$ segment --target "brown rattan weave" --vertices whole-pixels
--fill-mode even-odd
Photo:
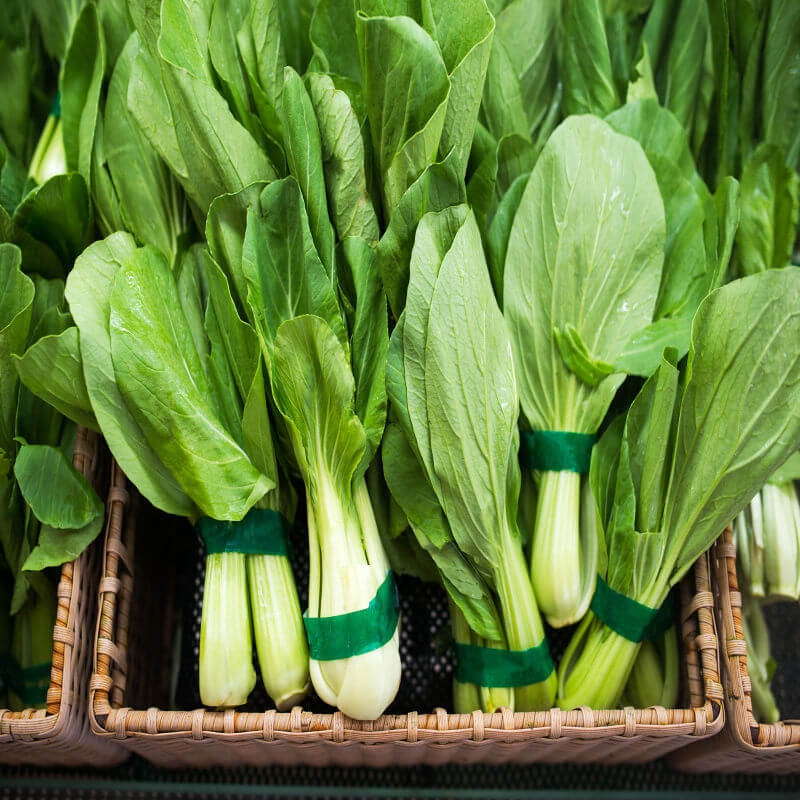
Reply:
[[[736,550],[729,530],[716,544],[712,551],[712,570],[722,657],[724,690],[728,722],[722,735],[682,751],[674,760],[675,765],[691,771],[767,772],[776,773],[800,772],[800,721],[783,721],[773,724],[759,724],[752,713],[751,684],[747,667],[746,644],[744,639],[741,612],[742,600],[736,572]]]
[[[136,528],[123,474],[114,468],[111,484],[117,501],[111,504],[96,642],[95,669],[91,683],[91,713],[95,731],[114,738],[158,765],[199,767],[251,764],[368,765],[373,766],[455,762],[579,762],[630,763],[648,761],[720,730],[723,724],[722,689],[719,678],[717,645],[707,557],[699,559],[692,577],[683,583],[681,596],[689,707],[681,709],[666,708],[597,710],[587,708],[520,713],[504,712],[457,715],[438,708],[434,713],[388,714],[373,722],[358,722],[336,713],[316,714],[295,707],[290,713],[199,710],[175,711],[143,706],[133,708],[125,690],[126,674],[132,681],[139,670],[151,668],[159,653],[137,651],[127,642],[129,611],[148,600],[155,584],[149,575],[132,574]],[[148,568],[137,559],[137,569]],[[155,613],[163,613],[163,602]]]
[[[90,729],[88,715],[88,682],[91,666],[92,622],[96,614],[95,588],[99,579],[102,543],[99,539],[76,560],[63,565],[57,591],[57,616],[53,634],[53,649],[51,673],[45,709],[27,709],[18,713],[0,709],[0,763],[50,765],[111,765],[123,760],[128,754],[114,742],[94,735]],[[84,429],[78,429],[74,449],[74,465],[91,482],[95,483],[100,449],[98,436]]]

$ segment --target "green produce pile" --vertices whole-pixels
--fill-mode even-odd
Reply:
[[[750,532],[760,497],[766,523],[751,538],[767,553],[767,517],[778,548],[793,547],[793,575],[764,570],[772,592],[799,591],[800,508],[790,486],[800,440],[800,268],[792,266],[800,205],[800,5],[792,0],[27,0],[7,0],[0,15],[0,219],[2,406],[3,505],[36,531],[6,525],[5,556],[15,580],[12,615],[39,571],[79,552],[102,522],[102,509],[64,461],[74,423],[99,431],[130,480],[155,507],[191,520],[207,552],[199,660],[201,701],[214,708],[244,705],[256,682],[252,640],[265,687],[279,710],[300,703],[309,690],[355,719],[376,719],[392,702],[402,681],[395,572],[438,583],[449,596],[456,667],[454,710],[676,705],[682,656],[671,608],[672,589],[731,521]],[[309,608],[301,610],[285,539],[303,500],[309,533]],[[559,663],[548,650],[547,627],[577,626]],[[28,410],[57,422],[29,433]],[[16,554],[22,541],[35,543],[25,563]],[[59,100],[45,122],[42,110],[54,94]]]

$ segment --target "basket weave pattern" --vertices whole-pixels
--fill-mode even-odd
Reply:
[[[88,682],[91,660],[91,626],[95,613],[94,588],[99,580],[101,544],[99,539],[76,560],[63,565],[57,591],[57,610],[53,636],[52,666],[45,709],[26,709],[18,713],[0,708],[0,763],[42,765],[109,765],[123,761],[127,754],[113,742],[95,736],[90,730],[88,716]],[[76,437],[73,460],[75,466],[93,485],[98,468],[99,450],[98,436],[79,427]]]
[[[682,766],[687,769],[701,771],[763,772],[779,773],[800,772],[800,721],[783,721],[773,724],[759,724],[753,715],[750,678],[747,667],[746,643],[744,639],[741,611],[742,601],[736,570],[736,551],[731,534],[728,530],[712,550],[713,575],[722,659],[726,709],[729,721],[723,735],[681,753]]]
[[[340,712],[316,714],[297,707],[286,713],[207,710],[180,711],[126,707],[126,675],[155,654],[128,650],[128,624],[131,607],[148,588],[134,585],[135,516],[123,473],[116,467],[112,474],[112,494],[117,500],[110,506],[95,653],[95,670],[90,684],[92,724],[98,733],[113,737],[155,763],[167,766],[258,765],[267,763],[352,766],[362,764],[373,766],[453,762],[578,762],[633,763],[647,761],[719,731],[723,726],[722,691],[719,676],[717,644],[707,557],[703,556],[681,588],[683,641],[685,645],[689,709],[666,708],[597,710],[587,708],[514,713],[507,709],[494,713],[451,714],[440,708],[429,714],[414,711],[400,715],[385,715],[371,723],[352,720]]]

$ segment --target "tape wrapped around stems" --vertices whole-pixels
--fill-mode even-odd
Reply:
[[[51,106],[50,113],[55,119],[59,119],[61,116],[61,102],[60,89],[55,95]]]
[[[343,614],[323,617],[309,617],[307,612],[303,618],[308,640],[310,658],[320,661],[330,661],[353,657],[376,650],[386,644],[393,636],[399,620],[399,598],[393,573],[390,569],[367,608]]]
[[[239,522],[220,521],[207,517],[202,517],[197,521],[195,528],[205,545],[207,555],[218,553],[241,553],[255,555],[265,555],[288,556],[288,534],[291,528],[290,522],[277,511],[267,509],[254,508]]]
[[[532,471],[568,471],[584,474],[589,472],[592,449],[597,440],[596,434],[575,433],[566,431],[540,430],[521,430],[520,456],[523,466]]]
[[[603,578],[598,575],[596,587],[590,608],[597,618],[613,631],[629,641],[636,643],[657,639],[673,622],[674,613],[672,594],[660,608],[649,607],[611,588]]]
[[[546,680],[553,672],[554,668],[547,641],[543,639],[541,643],[525,650],[512,650],[493,648],[469,644],[455,643],[456,667],[455,676],[458,681],[488,688],[498,687],[515,687],[532,685]]]

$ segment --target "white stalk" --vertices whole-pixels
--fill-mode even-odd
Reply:
[[[765,556],[765,570],[767,589],[770,596],[797,599],[798,579],[798,560],[800,556],[800,549],[798,519],[800,512],[793,484],[789,483],[778,485],[767,484],[762,488],[763,511],[763,544]]]
[[[308,648],[291,567],[286,556],[266,555],[248,555],[247,569],[255,637],[261,675],[267,692],[280,711],[289,710],[303,699],[309,690]]]
[[[316,474],[317,482],[314,502],[308,495],[309,543],[311,550],[309,616],[331,616],[353,612],[367,607],[386,578],[388,563],[380,541],[366,486],[363,480],[359,481],[352,500],[339,496],[326,469],[319,464]],[[391,639],[379,649],[349,658],[323,662],[312,659],[310,665],[312,683],[321,698],[354,719],[374,719],[381,715],[398,691],[400,678],[399,623]]]
[[[252,662],[252,635],[245,560],[246,556],[240,553],[215,553],[207,556],[202,612],[199,660],[199,679],[201,700],[204,705],[212,707],[231,707],[244,704],[255,685],[256,675]]]
[[[539,608],[553,627],[563,627],[579,621],[585,613],[591,600],[597,556],[596,543],[593,549],[582,541],[580,519],[581,475],[569,471],[545,472],[541,474],[531,559],[531,578]]]
[[[29,174],[39,185],[52,177],[66,173],[66,156],[63,141],[61,119],[50,115],[42,132],[30,164]]]

